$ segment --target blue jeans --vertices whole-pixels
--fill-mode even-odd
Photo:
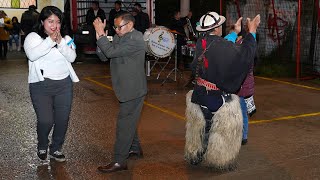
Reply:
[[[243,134],[242,139],[247,139],[248,137],[248,121],[247,108],[246,103],[244,99],[244,97],[240,97],[240,102],[243,118]]]
[[[13,34],[15,35],[10,35],[9,40],[9,47],[12,47],[12,41],[13,39],[15,43],[17,48],[19,47],[19,35],[17,34]]]

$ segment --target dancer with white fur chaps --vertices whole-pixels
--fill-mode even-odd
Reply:
[[[248,72],[256,50],[256,44],[255,37],[257,28],[260,22],[260,17],[258,14],[253,20],[247,19],[247,24],[249,32],[241,45],[234,43],[238,34],[241,30],[242,17],[234,24],[233,31],[224,38],[222,38],[222,25],[226,19],[215,12],[210,12],[200,17],[200,24],[196,29],[207,34],[198,40],[196,46],[196,54],[192,64],[193,73],[195,74],[195,84],[194,89],[187,93],[186,102],[186,120],[187,118],[186,130],[185,159],[191,164],[196,165],[200,164],[204,166],[222,169],[228,169],[235,161],[239,153],[241,145],[243,122],[239,98],[236,94],[240,87]]]

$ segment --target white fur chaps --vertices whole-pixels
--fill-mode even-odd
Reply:
[[[195,104],[191,102],[191,97],[193,92],[192,90],[187,93],[186,98],[186,130],[185,157],[188,162],[194,159],[196,159],[198,154],[203,154],[202,165],[216,168],[223,169],[227,168],[234,163],[239,153],[241,145],[243,124],[243,119],[240,105],[238,96],[232,94],[232,100],[226,103],[222,106],[219,109],[215,114],[212,119],[212,123],[209,136],[207,149],[204,153],[203,144],[203,140],[205,132],[205,125],[206,123],[202,112],[199,105]]]

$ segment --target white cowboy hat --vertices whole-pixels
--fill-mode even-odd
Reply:
[[[207,31],[215,28],[220,26],[225,22],[226,18],[223,16],[222,16],[215,12],[208,12],[200,18],[199,23],[200,23],[196,28],[197,31]]]

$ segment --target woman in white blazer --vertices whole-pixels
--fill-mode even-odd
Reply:
[[[61,162],[65,161],[65,157],[61,150],[65,139],[66,130],[67,131],[73,96],[73,82],[78,82],[79,80],[71,65],[74,61],[76,57],[75,46],[72,39],[68,36],[64,36],[61,24],[63,19],[63,15],[60,9],[54,6],[48,6],[43,8],[39,16],[38,24],[34,31],[27,36],[24,43],[24,48],[29,61],[29,74],[28,79],[31,99],[37,116],[37,134],[38,140],[37,155],[41,160],[45,160],[49,151],[50,160],[51,159]],[[52,140],[50,146],[49,143],[48,137],[52,128],[53,128]]]

